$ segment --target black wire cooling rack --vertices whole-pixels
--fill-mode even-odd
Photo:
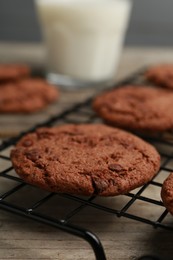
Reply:
[[[120,217],[127,218],[148,224],[156,228],[161,228],[173,231],[173,225],[169,219],[169,215],[162,203],[160,197],[160,192],[163,181],[173,169],[173,135],[170,133],[165,133],[161,135],[152,137],[144,136],[141,137],[154,145],[158,150],[162,158],[160,170],[155,178],[147,184],[123,196],[125,199],[120,196],[113,198],[117,201],[110,206],[107,198],[87,197],[75,196],[68,194],[58,194],[46,192],[27,184],[16,175],[11,165],[9,154],[11,149],[16,143],[25,133],[33,131],[37,128],[43,126],[52,126],[67,123],[96,123],[101,121],[93,111],[91,107],[92,99],[90,98],[84,102],[76,105],[60,114],[52,117],[44,123],[35,126],[24,133],[24,132],[17,136],[3,141],[0,145],[0,182],[2,191],[0,191],[0,208],[7,211],[32,219],[49,225],[84,239],[91,245],[95,254],[96,260],[105,260],[106,258],[104,250],[99,238],[92,232],[86,228],[75,225],[70,221],[81,213],[84,209],[93,208],[101,214],[105,212]],[[132,75],[126,79],[118,83],[114,86],[129,84],[139,84],[144,83],[143,70]],[[50,206],[52,200],[56,200],[56,213],[62,212],[57,217],[55,211],[51,214]],[[148,208],[152,208],[153,214],[152,218],[147,216]],[[63,207],[59,208],[59,201],[64,200]],[[151,190],[155,191],[151,196]],[[22,195],[27,192],[27,196]],[[140,211],[141,207],[145,210]]]

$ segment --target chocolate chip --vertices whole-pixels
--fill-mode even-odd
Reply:
[[[40,158],[39,153],[39,151],[35,149],[32,149],[32,150],[25,152],[26,157],[32,161],[34,162],[38,160]]]
[[[54,137],[54,133],[50,131],[47,131],[43,129],[44,130],[40,129],[37,131],[37,136],[39,140],[42,139],[50,139],[53,135]]]
[[[92,182],[95,193],[96,194],[98,194],[102,192],[108,187],[108,183],[106,181],[96,178],[92,178]]]
[[[29,147],[33,145],[33,141],[31,139],[27,139],[29,140],[25,140],[23,143],[24,148],[25,147]]]
[[[92,148],[96,146],[97,144],[98,143],[94,140],[88,140],[88,145]]]
[[[115,153],[110,154],[110,158],[114,159],[115,160],[116,159],[117,160],[121,158],[122,158],[122,154],[117,152]]]
[[[109,170],[117,172],[122,172],[120,171],[124,170],[122,166],[118,164],[109,164],[108,166]]]
[[[52,155],[47,158],[49,161],[57,161],[61,163],[60,158],[59,160],[59,156],[56,155]]]
[[[49,149],[50,150],[47,146],[45,149],[45,153],[49,153]]]
[[[62,147],[63,150],[69,150],[69,147]]]

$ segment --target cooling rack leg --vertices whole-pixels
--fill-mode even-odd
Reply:
[[[33,213],[29,214],[28,212],[21,210],[21,208],[16,206],[10,205],[6,202],[1,201],[0,204],[0,209],[11,212],[24,217],[35,220],[36,221],[55,227],[61,230],[66,232],[84,239],[85,240],[90,244],[94,252],[96,259],[97,260],[106,260],[106,258],[104,250],[102,245],[98,237],[93,233],[89,231],[67,223],[62,221],[58,221],[51,218],[44,218],[41,214],[35,213]]]
[[[70,230],[70,233],[74,234],[86,240],[91,246],[95,254],[96,260],[106,260],[106,258],[104,250],[102,245],[98,237],[94,234],[92,232],[81,229],[78,228],[80,227],[75,227],[70,225],[66,225],[67,230],[68,228],[68,233]]]

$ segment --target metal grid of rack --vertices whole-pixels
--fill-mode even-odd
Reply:
[[[14,171],[10,161],[10,151],[15,144],[26,132],[15,137],[3,141],[0,145],[0,179],[1,187],[6,188],[0,191],[0,209],[6,210],[13,213],[44,223],[84,239],[91,245],[95,254],[96,260],[105,260],[106,258],[104,250],[100,240],[94,233],[83,227],[73,224],[72,220],[84,210],[91,207],[97,211],[115,215],[115,216],[128,218],[148,224],[156,228],[161,228],[173,231],[173,226],[167,217],[169,215],[162,203],[160,197],[160,191],[163,181],[173,169],[173,139],[172,134],[164,133],[164,135],[155,136],[151,137],[147,136],[141,136],[147,141],[153,144],[158,150],[162,158],[160,170],[155,178],[151,182],[125,195],[120,199],[121,196],[116,197],[116,202],[121,200],[121,203],[115,203],[110,206],[106,199],[93,196],[89,198],[67,194],[58,194],[45,192],[26,183],[17,176]],[[35,126],[27,131],[30,132],[41,126],[52,126],[67,123],[96,123],[101,121],[93,111],[91,107],[92,99],[89,99],[84,102],[76,105],[57,116],[52,117],[44,123]],[[128,78],[116,84],[116,86],[127,84],[138,84],[143,82],[143,70],[132,75]],[[134,210],[141,207],[143,203],[147,207],[152,207],[155,213],[152,219],[148,218],[146,210]],[[50,214],[50,210],[44,210],[50,206],[52,200],[57,200],[56,212],[62,212],[57,216]],[[35,198],[26,201],[20,200],[25,192],[29,193],[28,198]],[[65,205],[59,211],[58,204],[58,200],[65,200]],[[157,197],[151,197],[150,190],[155,188]]]

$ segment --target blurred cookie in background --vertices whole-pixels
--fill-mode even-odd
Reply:
[[[163,64],[159,65],[153,66],[146,71],[145,76],[147,79],[148,80],[153,83],[162,87],[169,88],[169,89],[173,89],[173,64]]]
[[[30,76],[31,70],[29,66],[22,64],[0,64],[0,83],[5,81],[9,81],[18,80],[18,79]]]
[[[129,85],[125,86],[121,86],[110,91],[105,92],[94,99],[93,103],[93,107],[96,112],[104,121],[110,125],[132,131],[136,131],[148,133],[158,133],[166,131],[173,129],[173,93],[171,90],[160,88],[156,88],[151,86],[139,85]]]
[[[40,78],[28,78],[24,79],[21,79],[16,81],[8,82],[1,84],[0,85],[0,113],[31,113],[36,112],[43,109],[53,102],[57,100],[59,96],[59,92],[58,88],[50,84],[45,80]]]

